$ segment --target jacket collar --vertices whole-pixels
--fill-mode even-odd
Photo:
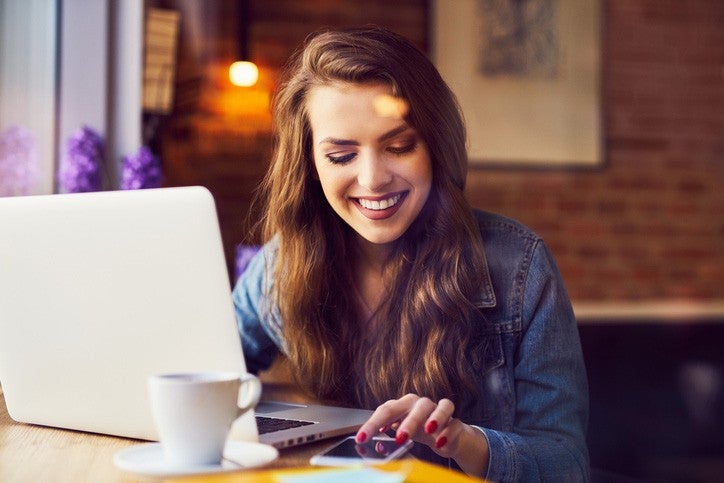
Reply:
[[[496,306],[496,298],[485,253],[483,249],[483,258],[481,261],[481,269],[483,277],[482,284],[478,299],[476,302],[476,306],[483,308],[488,308]]]

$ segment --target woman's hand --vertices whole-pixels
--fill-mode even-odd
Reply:
[[[357,432],[355,441],[362,443],[378,433],[392,429],[396,431],[395,439],[399,445],[410,439],[428,446],[441,456],[453,458],[466,473],[478,476],[484,475],[487,470],[489,458],[489,449],[485,436],[478,430],[453,417],[455,407],[453,402],[448,399],[441,399],[437,404],[428,398],[409,393],[400,399],[387,401],[378,407],[370,418]]]

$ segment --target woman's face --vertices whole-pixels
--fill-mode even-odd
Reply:
[[[427,147],[414,128],[406,122],[403,116],[404,112],[386,103],[392,101],[391,88],[383,84],[364,84],[338,83],[332,85],[313,87],[308,94],[307,107],[312,133],[314,163],[325,197],[338,215],[364,239],[374,244],[390,244],[402,236],[420,213],[428,197],[432,183],[432,167]]]

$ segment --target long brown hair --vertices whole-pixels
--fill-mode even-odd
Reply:
[[[434,398],[468,398],[473,391],[468,346],[474,338],[474,302],[481,289],[482,240],[463,193],[467,166],[464,125],[456,99],[428,58],[409,41],[381,27],[319,33],[307,41],[305,48],[293,57],[273,104],[276,140],[273,159],[262,188],[265,213],[263,224],[265,239],[278,238],[279,248],[274,274],[273,300],[277,302],[284,325],[287,352],[299,383],[320,400],[366,407],[412,392]],[[373,341],[366,340],[360,329],[358,309],[352,292],[355,249],[351,230],[333,211],[324,197],[319,181],[315,179],[306,98],[311,87],[336,82],[363,83],[386,83],[410,105],[406,120],[414,127],[427,145],[433,169],[433,185],[425,207],[407,232],[398,240],[389,267],[391,290],[378,315],[380,323]]]

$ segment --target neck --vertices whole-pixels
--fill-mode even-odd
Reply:
[[[372,243],[363,238],[358,236],[357,241],[358,252],[357,271],[371,271],[380,275],[382,274],[392,252],[392,244],[378,244]]]
[[[385,277],[385,269],[392,249],[391,245],[382,245],[370,243],[360,237],[355,265],[355,290],[360,300],[364,324],[371,324],[385,297],[386,290]],[[372,328],[368,325],[367,329]]]

